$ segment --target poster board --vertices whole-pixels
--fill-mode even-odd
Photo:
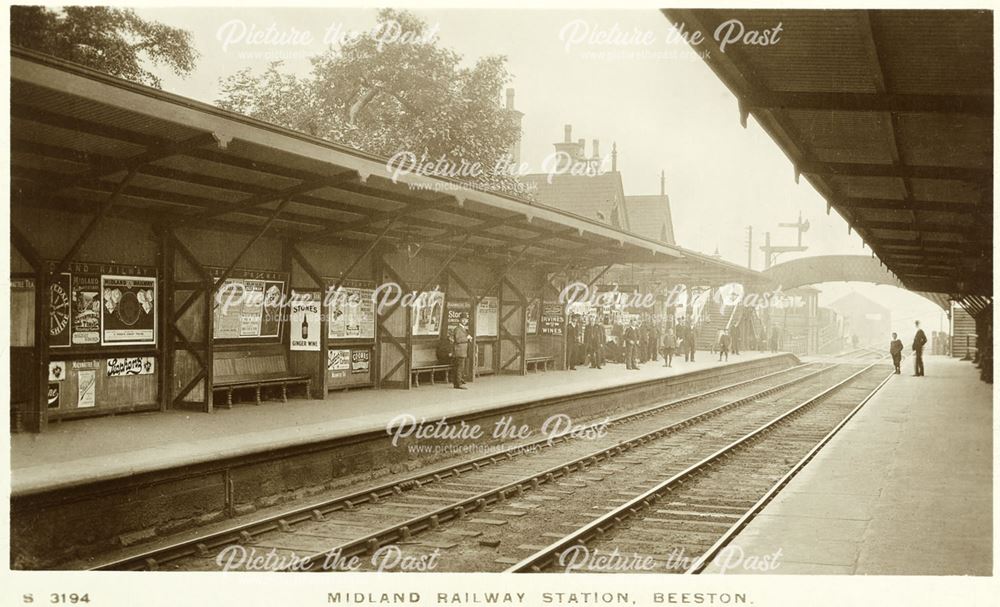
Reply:
[[[417,294],[411,307],[411,335],[416,336],[438,336],[440,332],[445,300],[444,293],[438,290],[426,291]]]
[[[464,299],[459,299],[455,300],[448,300],[447,305],[448,318],[447,321],[447,334],[450,335],[453,329],[459,325],[462,314],[470,314],[471,308],[471,301]]]
[[[327,389],[333,389],[344,388],[365,385],[370,385],[372,380],[371,371],[373,352],[373,346],[361,346],[347,347],[337,346],[329,347],[327,351]]]
[[[539,331],[539,327],[541,318],[541,299],[536,297],[531,299],[528,304],[525,312],[526,324],[526,331],[527,335],[537,335]]]
[[[562,336],[565,319],[564,307],[561,302],[546,302],[542,303],[541,326],[541,334],[548,336]]]
[[[151,277],[101,274],[102,305],[101,326],[101,345],[156,345],[156,279]]]
[[[477,306],[476,315],[476,337],[495,337],[498,335],[499,317],[499,298],[495,296],[487,296],[480,299]]]
[[[236,269],[226,279],[217,291],[213,304],[213,338],[224,340],[257,339],[279,339],[281,328],[281,313],[287,281],[287,277],[284,273],[243,269]],[[223,268],[208,268],[217,282],[224,272]]]
[[[355,340],[374,341],[376,330],[376,318],[374,298],[375,286],[372,281],[345,281],[334,293],[332,285],[328,288],[326,297],[328,340]]]
[[[10,306],[10,347],[29,347],[34,346],[35,282],[33,278],[27,277],[11,278]]]
[[[321,294],[317,291],[299,291],[293,290],[290,299],[290,351],[320,351],[321,325]]]
[[[49,315],[50,321],[49,346],[55,348],[71,346],[71,324],[72,312],[71,289],[72,278],[70,273],[65,272],[52,277],[49,284],[50,296]]]

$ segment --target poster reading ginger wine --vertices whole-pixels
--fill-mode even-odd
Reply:
[[[101,280],[102,302],[103,309],[101,319],[102,345],[137,345],[156,344],[156,278],[151,277],[102,275]]]

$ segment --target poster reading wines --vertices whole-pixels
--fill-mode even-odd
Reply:
[[[101,318],[102,345],[137,345],[156,344],[156,278],[149,277],[102,275],[101,284],[103,311]]]

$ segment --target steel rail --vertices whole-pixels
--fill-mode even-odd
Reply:
[[[697,559],[690,566],[684,573],[689,574],[697,574],[702,572],[710,563],[760,512],[815,456],[861,409],[893,376],[895,372],[890,372],[873,390],[861,400],[857,406],[853,409],[780,479],[723,534],[710,548]]]
[[[677,485],[708,467],[721,458],[740,447],[758,439],[770,430],[819,402],[834,392],[839,390],[876,365],[880,363],[882,359],[874,362],[834,385],[811,397],[797,406],[674,475],[619,506],[594,519],[590,522],[524,559],[507,569],[506,573],[539,572],[561,553],[574,546],[584,544],[590,539],[604,535],[608,530],[653,505],[663,493],[669,492]]]
[[[350,541],[300,559],[294,570],[301,571],[322,569],[325,555],[335,554],[342,559],[371,553],[384,545],[411,540],[414,533],[438,529],[441,523],[456,519],[462,519],[468,514],[482,509],[488,505],[503,502],[511,495],[522,496],[526,489],[536,489],[543,484],[554,482],[559,478],[564,477],[620,455],[633,448],[676,432],[684,428],[805,381],[836,367],[832,365],[809,374],[718,406],[709,410],[634,437],[610,447],[598,450],[508,483],[460,500]]]
[[[451,477],[458,477],[462,472],[476,470],[484,466],[513,459],[533,449],[546,449],[602,426],[616,426],[770,379],[820,364],[814,361],[683,397],[617,416],[605,421],[596,422],[564,434],[510,446],[493,454],[485,455],[442,466],[375,486],[365,488],[343,495],[300,506],[278,513],[162,546],[94,564],[87,570],[155,570],[162,564],[182,558],[207,554],[209,549],[241,541],[253,536],[273,531],[282,531],[307,520],[322,520],[324,515],[341,510],[352,510],[360,504],[378,502],[381,498],[400,494]],[[795,380],[802,380],[815,374],[811,374]]]

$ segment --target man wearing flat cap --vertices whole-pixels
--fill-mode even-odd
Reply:
[[[466,367],[469,345],[472,339],[468,326],[469,324],[469,314],[462,312],[459,323],[451,330],[450,339],[453,346],[453,368],[452,372],[454,389],[468,389],[462,384],[466,383],[463,376]]]

